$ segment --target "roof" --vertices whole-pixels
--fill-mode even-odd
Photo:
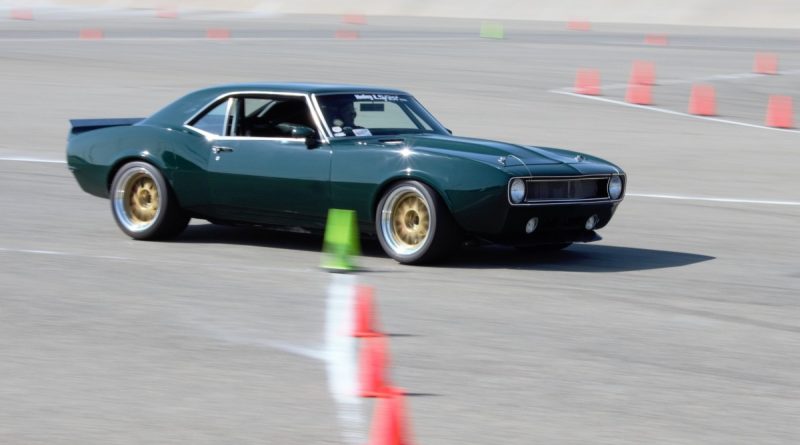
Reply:
[[[210,102],[221,95],[238,91],[259,92],[277,92],[311,94],[349,93],[368,93],[409,94],[400,90],[372,86],[339,84],[288,82],[255,82],[253,83],[236,83],[220,85],[209,87],[192,92],[170,104],[147,119],[147,123],[159,123],[165,125],[180,125],[194,115]]]
[[[215,90],[221,92],[225,92],[241,90],[259,90],[281,92],[289,92],[314,94],[337,93],[360,92],[381,92],[399,94],[408,94],[403,91],[390,88],[360,85],[323,83],[299,82],[256,82],[254,83],[237,83],[221,85],[207,88],[206,90]]]

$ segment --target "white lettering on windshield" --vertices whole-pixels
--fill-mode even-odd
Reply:
[[[356,100],[364,100],[387,101],[394,101],[392,102],[400,101],[404,102],[408,100],[396,95],[374,94],[355,94],[354,96]]]

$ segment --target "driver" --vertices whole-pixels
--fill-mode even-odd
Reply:
[[[335,100],[330,100],[325,104],[322,107],[329,126],[335,131],[334,127],[338,127],[342,129],[348,129],[357,128],[354,121],[357,115],[353,101],[346,98],[338,98]]]

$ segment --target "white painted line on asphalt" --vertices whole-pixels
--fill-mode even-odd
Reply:
[[[356,277],[352,275],[332,273],[327,299],[326,308],[325,342],[327,354],[327,370],[329,390],[338,407],[338,414],[344,436],[348,443],[355,445],[365,442],[364,427],[365,423],[361,408],[361,401],[358,396],[357,363],[357,339],[352,336],[354,321],[354,308]]]
[[[610,103],[623,106],[674,115],[710,121],[753,128],[777,131],[793,133],[800,133],[800,130],[778,128],[724,119],[712,117],[695,115],[691,114],[648,105],[641,105],[633,104],[623,101],[597,96],[593,96],[580,94],[569,91],[557,90],[549,90],[553,93]]]
[[[47,163],[56,163],[65,164],[66,162],[65,160],[49,159],[36,158],[26,157],[15,157],[0,157],[0,161],[21,162]]]
[[[40,255],[60,256],[64,256],[85,258],[89,258],[111,260],[131,261],[134,258],[116,256],[98,255],[85,255],[66,252],[45,250],[23,249],[13,249],[0,247],[0,252],[16,253]]]
[[[800,201],[789,201],[767,200],[743,199],[711,197],[689,196],[659,194],[650,194],[626,193],[625,197],[634,197],[660,199],[682,200],[693,201],[727,203],[744,204],[772,205],[785,206],[800,206]]]

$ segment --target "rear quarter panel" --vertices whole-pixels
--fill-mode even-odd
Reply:
[[[80,185],[85,191],[96,196],[108,197],[110,184],[117,169],[127,162],[140,161],[151,163],[159,169],[173,188],[181,205],[186,208],[203,207],[207,199],[207,183],[204,173],[208,158],[207,142],[202,136],[183,130],[166,129],[147,125],[106,128],[76,135],[70,138],[67,149],[67,162]]]

